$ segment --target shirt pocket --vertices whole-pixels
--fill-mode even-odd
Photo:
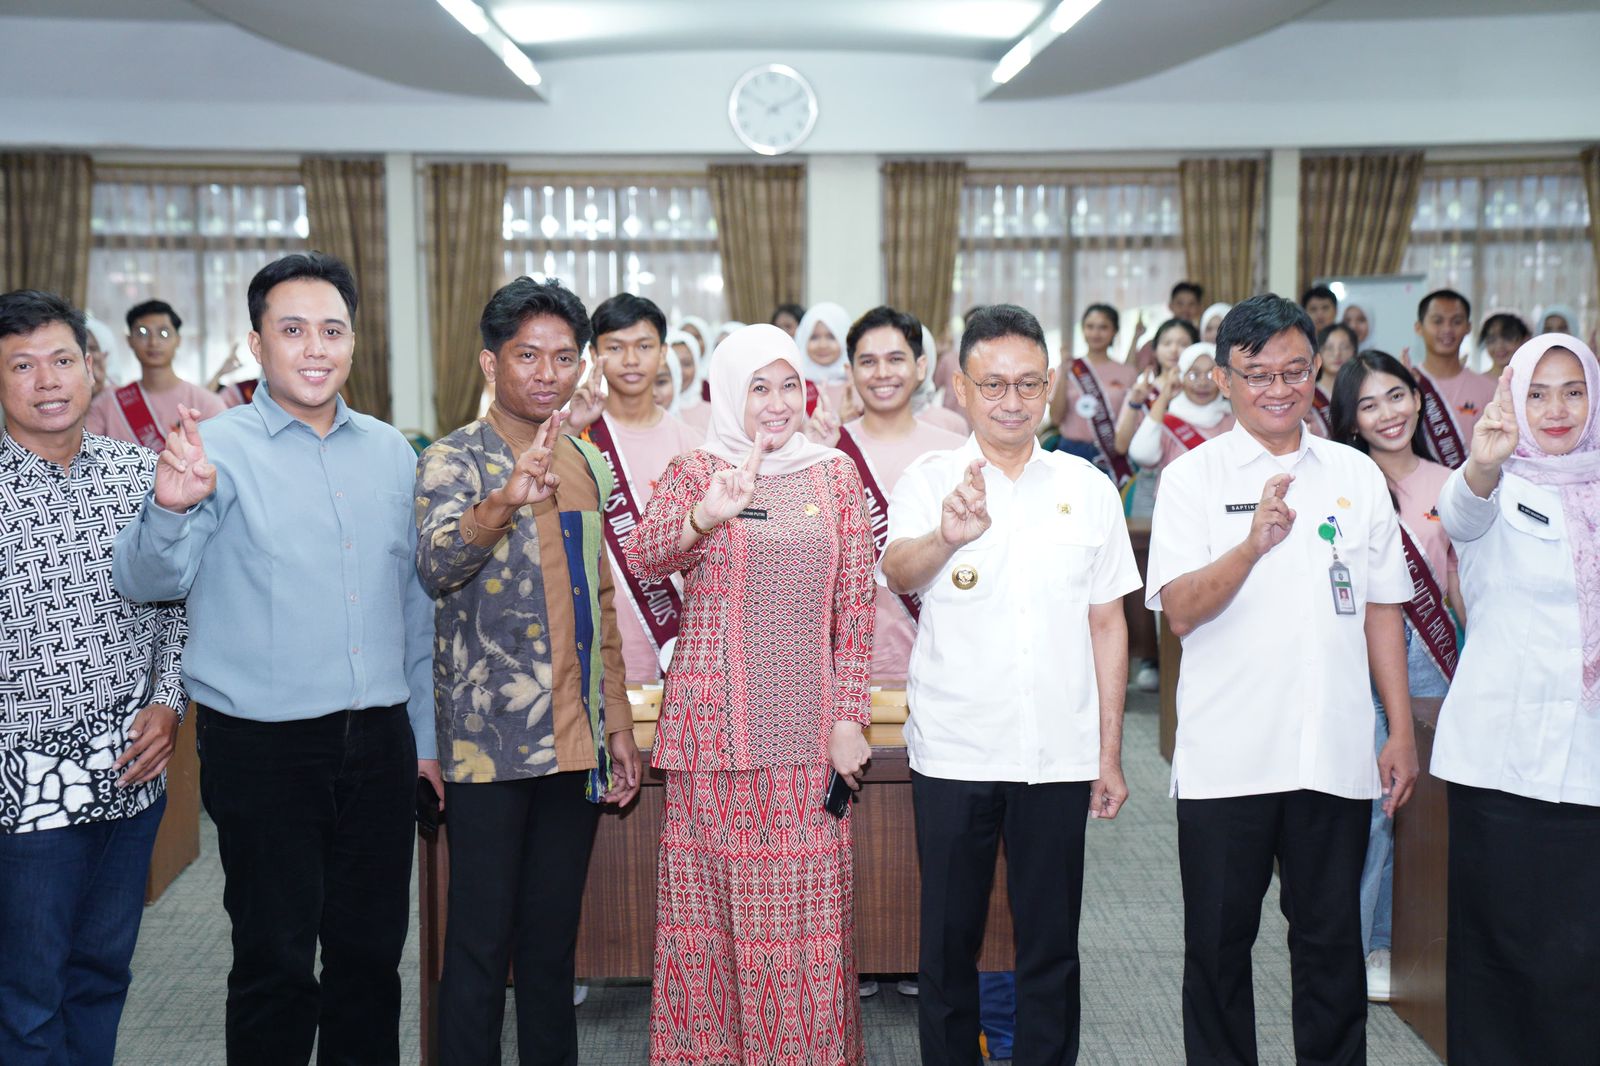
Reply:
[[[1078,521],[1047,522],[1040,533],[1040,558],[1043,565],[1042,581],[1051,598],[1075,602],[1087,602],[1090,596],[1094,569],[1099,553],[1105,545],[1106,533]]]
[[[374,489],[377,505],[376,511],[380,524],[382,540],[388,553],[409,561],[413,557],[411,535],[416,523],[414,499],[410,493],[383,489]]]

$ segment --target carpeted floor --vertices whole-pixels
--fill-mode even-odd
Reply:
[[[1167,765],[1158,754],[1154,697],[1131,692],[1126,733],[1125,771],[1132,794],[1126,811],[1113,823],[1089,823],[1081,944],[1084,976],[1082,1062],[1088,1066],[1151,1066],[1183,1062],[1179,997],[1182,955],[1182,921],[1173,802],[1166,798]],[[221,907],[222,879],[209,822],[202,817],[202,855],[157,904],[147,909],[133,966],[134,981],[121,1027],[118,1063],[130,1066],[218,1066],[223,1063],[223,1012],[229,956],[227,919]],[[583,1066],[637,1066],[648,1060],[649,987],[638,983],[599,983],[578,1012]],[[1273,889],[1266,902],[1254,959],[1261,1062],[1293,1063],[1286,929]],[[915,1003],[886,984],[881,994],[863,1003],[870,1063],[879,1066],[917,1063]],[[1369,1015],[1369,1061],[1387,1066],[1432,1066],[1438,1061],[1416,1035],[1386,1007],[1374,1006]],[[418,960],[414,921],[403,967],[402,1062],[418,1062]],[[515,1063],[512,998],[508,992],[505,1062]]]

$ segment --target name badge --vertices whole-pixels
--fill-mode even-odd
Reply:
[[[1517,511],[1540,523],[1548,526],[1550,522],[1549,517],[1533,509],[1522,503],[1517,503]]]
[[[744,519],[757,520],[767,520],[768,516],[768,511],[764,508],[755,508],[751,507],[740,511],[737,517]]]
[[[1337,560],[1328,568],[1336,615],[1353,615],[1357,613],[1350,570],[1343,562]]]
[[[1258,506],[1258,502],[1252,502],[1248,503],[1241,503],[1225,504],[1225,513],[1231,514],[1244,513],[1251,513],[1255,512]]]

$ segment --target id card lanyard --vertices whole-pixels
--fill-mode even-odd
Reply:
[[[1350,569],[1340,558],[1335,541],[1338,531],[1335,517],[1330,515],[1328,521],[1323,522],[1318,528],[1318,535],[1328,543],[1332,552],[1332,562],[1329,568],[1330,586],[1336,615],[1354,616],[1357,612]]]

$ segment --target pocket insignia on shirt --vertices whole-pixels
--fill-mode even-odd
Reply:
[[[964,564],[954,568],[951,574],[951,578],[954,585],[963,591],[972,589],[978,583],[978,572],[970,565]]]
[[[807,503],[804,508],[805,514],[809,517],[814,517],[819,514],[820,509],[815,503]]]
[[[1336,500],[1338,507],[1347,509],[1353,506],[1348,498],[1341,496]]]
[[[1072,508],[1069,502],[1062,502],[1057,505],[1057,509],[1060,514],[1069,515],[1072,513]]]

